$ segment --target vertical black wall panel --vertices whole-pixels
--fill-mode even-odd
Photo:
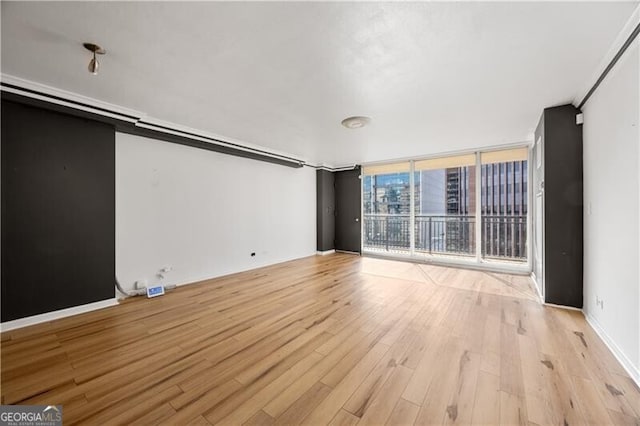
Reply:
[[[335,237],[335,185],[334,173],[326,170],[317,170],[316,176],[317,184],[317,251],[324,251],[335,249],[334,243]]]
[[[580,113],[572,104],[545,109],[538,130],[544,141],[544,187],[545,225],[544,248],[545,302],[581,308],[583,304],[583,195],[582,126],[576,124],[576,114]]]
[[[2,105],[1,157],[2,167],[2,225],[1,293],[2,322],[102,300],[114,298],[115,250],[115,129],[110,125],[3,100]]]

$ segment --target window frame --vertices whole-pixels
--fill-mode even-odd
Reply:
[[[532,273],[532,237],[531,237],[533,214],[530,207],[532,203],[531,196],[532,169],[530,165],[532,160],[532,141],[515,144],[491,147],[469,151],[457,151],[416,158],[398,159],[391,161],[363,164],[361,180],[361,233],[364,232],[364,183],[365,169],[373,167],[384,169],[386,165],[409,162],[410,198],[410,248],[407,254],[401,253],[380,253],[368,250],[364,246],[365,238],[361,238],[361,254],[394,259],[409,260],[422,263],[435,264],[510,273],[527,274]],[[442,160],[448,157],[461,157],[470,155],[475,155],[475,216],[476,220],[475,233],[475,256],[465,257],[417,254],[415,250],[415,179],[416,163],[420,162]],[[526,148],[527,174],[527,181],[523,188],[526,193],[527,212],[526,213],[526,239],[525,244],[527,252],[526,262],[514,263],[482,258],[482,174],[482,162],[481,155],[494,152]]]

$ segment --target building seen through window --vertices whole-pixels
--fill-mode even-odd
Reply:
[[[363,179],[364,249],[404,252],[411,248],[411,191],[414,190],[414,254],[439,254],[463,256],[476,256],[476,224],[480,222],[481,230],[480,248],[482,257],[490,259],[526,260],[526,221],[528,206],[527,160],[520,151],[510,162],[509,155],[481,157],[480,176],[480,210],[477,206],[475,155],[433,160],[415,161],[414,166],[413,188],[411,184],[409,162],[386,166],[368,173],[366,167]],[[479,222],[476,217],[478,209],[480,213]]]

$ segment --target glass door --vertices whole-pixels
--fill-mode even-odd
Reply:
[[[481,216],[482,228],[481,255],[484,260],[515,262],[527,262],[527,226],[528,204],[528,148],[519,148],[506,150],[481,153]]]
[[[410,227],[411,219],[411,193],[410,162],[399,163],[368,167],[363,168],[363,249],[368,251],[409,255],[411,251]]]
[[[509,270],[530,268],[528,247],[529,181],[528,147],[516,148],[447,156],[364,167],[362,172],[363,208],[363,251],[422,259],[437,259],[444,262],[478,264],[499,262]]]
[[[416,186],[415,225],[415,254],[420,256],[443,255],[474,257],[476,248],[475,240],[476,204],[475,154],[415,161],[414,165]]]

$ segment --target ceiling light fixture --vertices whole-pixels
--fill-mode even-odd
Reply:
[[[89,63],[88,67],[88,71],[94,75],[98,74],[99,65],[100,65],[96,57],[96,54],[104,55],[107,52],[103,48],[95,44],[91,43],[83,43],[83,46],[89,51],[93,52],[93,57]]]
[[[353,116],[344,119],[341,123],[344,127],[351,129],[356,129],[361,128],[365,126],[370,123],[371,119],[369,117],[361,116]]]

